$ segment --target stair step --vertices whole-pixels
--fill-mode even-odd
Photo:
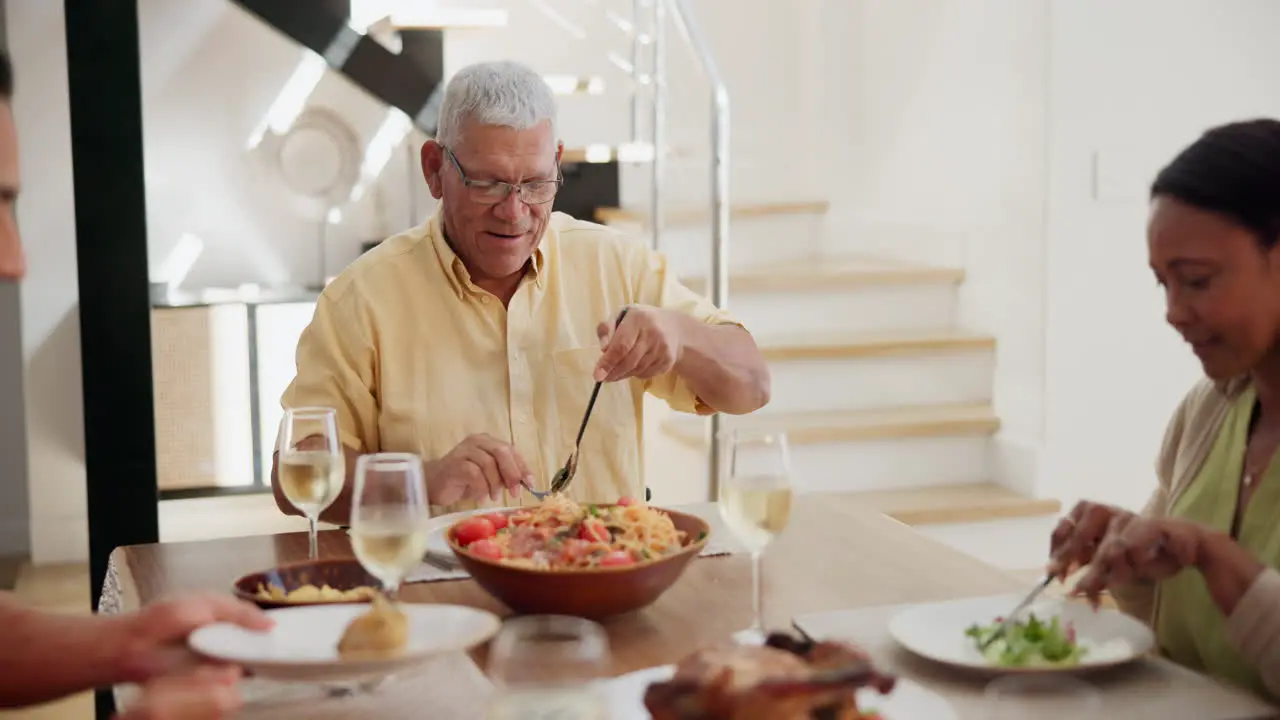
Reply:
[[[992,435],[999,429],[1000,421],[989,404],[962,404],[956,405],[892,408],[871,410],[800,412],[725,416],[721,427],[769,428],[785,431],[792,445],[839,443],[891,439]],[[664,425],[664,429],[675,438],[689,445],[701,445],[705,443],[703,419],[690,417],[672,420]]]
[[[731,220],[765,216],[826,214],[831,206],[827,200],[763,203],[735,203],[731,205],[730,214]],[[596,221],[602,224],[636,224],[648,227],[648,211],[644,209],[602,207],[597,210],[595,216]],[[667,226],[692,224],[710,222],[711,214],[710,204],[694,208],[667,209],[664,213],[664,220]]]
[[[815,292],[864,287],[926,285],[958,285],[964,280],[965,272],[962,268],[939,267],[860,256],[819,256],[784,262],[733,270],[729,278],[730,294],[752,293]],[[708,280],[704,277],[694,276],[681,279],[684,285],[695,292],[705,293]]]
[[[995,349],[996,341],[995,336],[955,329],[944,328],[875,332],[813,333],[786,335],[756,336],[765,359],[774,362],[804,360],[892,357],[963,351],[990,351]]]
[[[909,525],[932,525],[948,523],[979,522],[987,520],[1055,515],[1061,511],[1061,502],[1053,499],[1039,499],[1026,497],[996,483],[970,483],[966,484],[896,490],[865,491],[834,496],[831,502],[873,509]]]
[[[1047,515],[998,518],[975,522],[944,523],[915,526],[916,531],[946,546],[1004,570],[1017,570],[1041,566],[1047,561],[1051,534],[1059,521],[1056,513]]]
[[[955,326],[959,284],[965,278],[963,269],[929,266],[861,256],[830,255],[781,260],[771,263],[745,263],[741,269],[730,269],[728,310],[758,337],[793,334],[889,333],[907,331],[928,331]],[[700,295],[708,292],[705,279],[695,275],[682,278],[682,284]]]
[[[780,331],[788,326],[788,313],[765,307],[758,296],[749,296],[730,308],[752,329],[772,372],[772,401],[758,413],[769,416],[796,412],[877,410],[887,407],[926,407],[988,404],[992,401],[996,338],[968,331],[933,327],[917,330],[853,331],[830,331],[811,326],[804,332]],[[822,324],[823,313],[808,309],[804,322],[815,327]],[[892,310],[901,313],[913,299],[907,298]],[[866,298],[859,298],[868,313],[876,310]],[[791,309],[791,317],[799,317],[804,308]],[[751,322],[761,323],[759,332]]]

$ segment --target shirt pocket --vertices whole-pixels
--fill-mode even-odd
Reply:
[[[571,494],[582,500],[612,502],[622,495],[635,495],[641,489],[637,406],[632,380],[602,384],[584,435]],[[556,419],[559,425],[558,458],[567,458],[573,447],[595,384],[593,372],[601,354],[600,349],[587,347],[555,351],[552,356],[555,380]]]

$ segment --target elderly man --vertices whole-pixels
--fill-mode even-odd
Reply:
[[[678,283],[664,257],[606,228],[550,211],[562,180],[554,98],[541,76],[518,64],[493,61],[464,68],[448,83],[435,138],[420,151],[424,177],[440,208],[426,224],[390,238],[358,259],[324,290],[297,349],[297,375],[282,397],[284,407],[321,406],[336,408],[349,481],[324,518],[342,524],[349,518],[355,458],[364,452],[403,451],[421,454],[431,503],[436,511],[534,502],[525,488],[544,490],[571,452],[595,381],[604,381],[583,441],[571,495],[579,500],[608,501],[643,492],[641,443],[643,393],[651,393],[681,412],[743,414],[761,408],[769,398],[769,371],[750,334],[725,313]],[[281,490],[273,467],[273,483],[281,511],[297,514]]]

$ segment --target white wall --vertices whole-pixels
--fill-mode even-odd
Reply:
[[[998,336],[995,402],[1004,426],[997,443],[997,480],[1068,503],[1084,496],[1132,506],[1142,503],[1154,483],[1152,465],[1169,413],[1200,373],[1198,364],[1163,321],[1163,299],[1147,267],[1144,233],[1147,187],[1159,167],[1206,128],[1235,118],[1280,114],[1280,53],[1272,38],[1280,23],[1280,4],[1267,0],[993,0],[959,4],[941,0],[860,0],[825,4],[823,22],[832,178],[841,178],[849,201],[836,205],[827,235],[830,247],[962,265],[969,275],[962,291],[962,324]]]
[[[1164,321],[1163,297],[1147,267],[1145,240],[1145,192],[1158,169],[1207,127],[1231,120],[1280,113],[1280,49],[1275,42],[1275,29],[1280,26],[1280,3],[1269,0],[1053,0],[1052,6],[1050,162],[1047,273],[1047,453],[1041,489],[1051,495],[1099,497],[1132,505],[1144,501],[1154,482],[1153,463],[1169,413],[1201,373],[1198,363]]]
[[[87,539],[75,232],[63,7],[59,2],[10,2],[7,8],[10,51],[15,68],[14,113],[18,125],[24,196],[18,204],[18,221],[26,243],[29,272],[21,288],[22,340],[24,351],[32,558],[38,562],[63,562],[87,557]]]
[[[998,336],[995,404],[1004,426],[993,447],[995,479],[1034,493],[1036,456],[1044,438],[1044,241],[1048,4],[1043,0],[986,0],[956,4],[947,0],[860,0],[825,3],[816,27],[822,53],[828,168],[835,200],[826,233],[829,250],[867,252],[966,268],[967,279],[961,290],[960,325]]]

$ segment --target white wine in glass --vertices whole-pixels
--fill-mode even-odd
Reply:
[[[407,453],[378,453],[359,457],[357,461],[351,518],[350,535],[355,555],[365,569],[382,583],[388,595],[394,597],[406,574],[421,562],[428,543],[430,510],[426,495],[422,462],[418,455]]]
[[[278,480],[286,498],[309,520],[309,549],[312,560],[318,558],[317,537],[317,523],[322,512],[330,506],[341,492],[345,477],[345,462],[337,430],[336,411],[330,408],[293,408],[285,410],[279,435],[278,456]]]
[[[766,548],[786,527],[790,519],[792,499],[792,486],[788,445],[785,433],[755,432],[739,429],[732,432],[729,471],[720,488],[719,511],[726,525],[752,555],[753,624],[750,630],[764,634],[761,565],[761,556]]]

